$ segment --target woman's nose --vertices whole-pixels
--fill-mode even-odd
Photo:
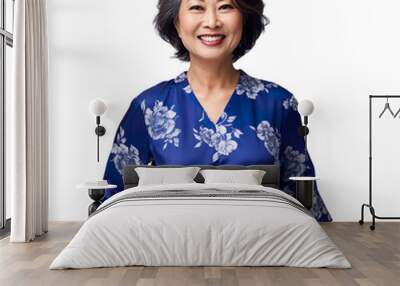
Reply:
[[[206,26],[210,28],[216,28],[221,26],[221,22],[219,18],[218,13],[213,9],[207,9],[209,10],[205,13],[205,17],[204,21]]]

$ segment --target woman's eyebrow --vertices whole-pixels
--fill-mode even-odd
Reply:
[[[227,0],[217,0],[217,2],[222,2]],[[205,0],[204,0],[198,0],[196,1],[205,2]],[[186,2],[192,1],[190,0],[186,0]]]
[[[195,1],[203,2],[204,4],[205,0],[186,0],[185,2],[187,3]],[[226,1],[228,0],[217,0],[217,3]]]
[[[196,2],[197,1],[202,2],[206,2],[203,0],[187,0],[185,1],[187,5],[189,3],[191,2]]]

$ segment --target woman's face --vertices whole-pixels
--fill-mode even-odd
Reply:
[[[240,42],[242,37],[243,19],[240,11],[231,0],[181,0],[178,17],[176,24],[177,31],[185,47],[189,52],[191,60],[195,57],[207,60],[217,60],[227,58],[231,59],[233,52]]]

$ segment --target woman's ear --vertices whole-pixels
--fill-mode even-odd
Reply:
[[[180,27],[178,18],[177,17],[174,21],[174,26],[176,30],[179,37],[180,37]]]

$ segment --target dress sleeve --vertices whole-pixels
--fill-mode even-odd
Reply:
[[[108,158],[104,174],[103,179],[108,181],[108,183],[117,185],[117,189],[108,189],[103,200],[107,199],[116,193],[123,190],[123,167],[126,165],[141,165],[148,164],[152,159],[149,141],[148,133],[145,125],[144,118],[138,99],[136,97],[132,102],[128,110],[121,121],[117,129],[111,151]]]
[[[295,182],[290,180],[289,177],[296,176],[315,176],[315,170],[309,153],[305,154],[305,144],[304,137],[299,132],[299,128],[302,126],[301,117],[297,109],[297,101],[292,95],[282,107],[285,108],[283,126],[281,133],[280,164],[281,168],[281,189],[285,192],[293,196],[295,195]],[[331,221],[332,219],[318,191],[317,183],[315,183],[313,198],[313,205],[311,212],[318,221]]]

